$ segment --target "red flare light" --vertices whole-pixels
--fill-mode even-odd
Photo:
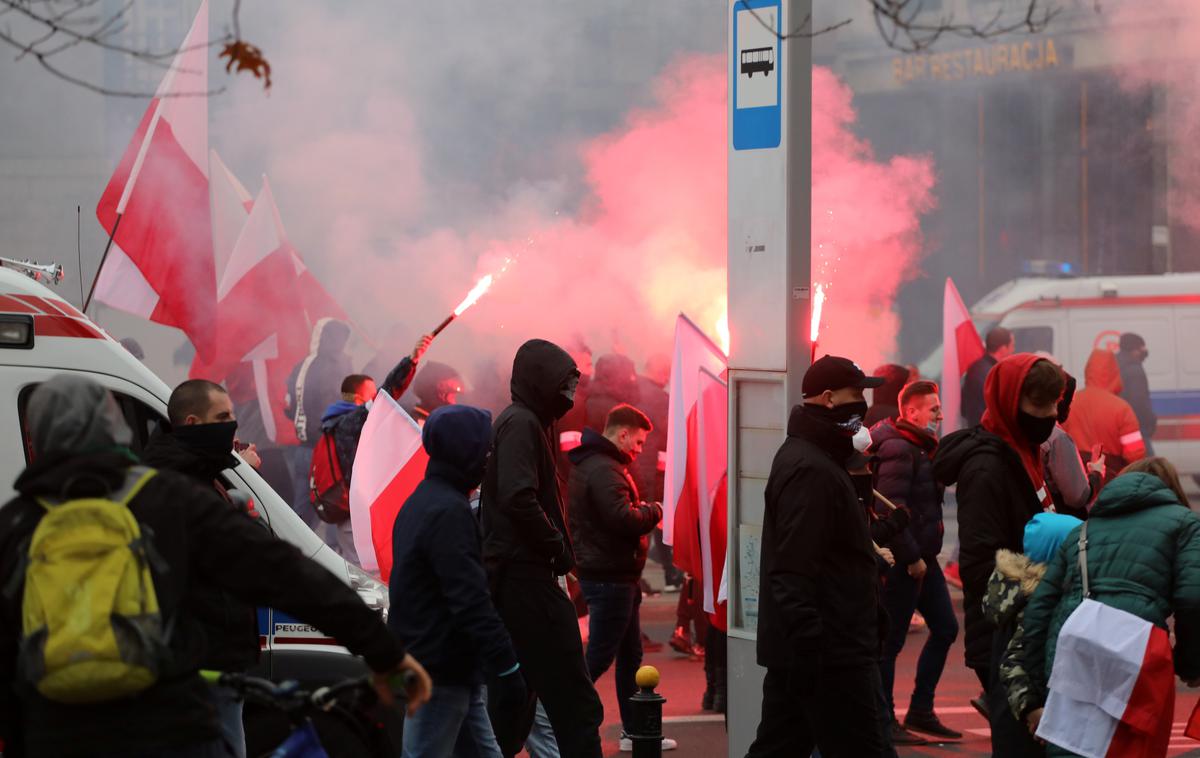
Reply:
[[[453,312],[454,317],[458,317],[469,308],[475,304],[490,288],[493,282],[493,274],[488,274],[479,280]]]

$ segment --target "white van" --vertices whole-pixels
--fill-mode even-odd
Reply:
[[[1016,351],[1045,351],[1055,356],[1083,385],[1084,367],[1093,348],[1115,349],[1120,333],[1134,332],[1144,337],[1150,355],[1144,365],[1150,385],[1152,404],[1160,422],[1152,441],[1156,454],[1169,458],[1181,471],[1200,481],[1200,273],[1072,278],[1021,278],[1008,282],[987,295],[971,308],[972,317],[981,334],[998,325],[1013,331]],[[920,365],[923,376],[940,376],[941,350]]]
[[[0,479],[8,489],[4,501],[15,495],[11,485],[28,462],[24,410],[34,387],[60,373],[83,373],[113,392],[135,436],[131,447],[138,453],[159,423],[165,419],[170,389],[151,371],[60,296],[20,272],[0,266],[0,430]],[[363,663],[315,629],[271,609],[259,609],[259,625],[263,656],[257,674],[277,680],[296,679],[307,684],[326,682],[367,673]],[[313,532],[249,465],[242,463],[223,474],[227,488],[240,490],[252,497],[264,521],[276,536],[289,542],[353,587],[367,605],[386,613],[389,593],[383,584],[337,555]]]

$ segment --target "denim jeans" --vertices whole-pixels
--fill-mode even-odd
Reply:
[[[589,608],[589,636],[585,657],[589,675],[594,683],[616,660],[615,685],[623,729],[627,734],[632,728],[631,708],[628,700],[637,692],[635,677],[642,660],[641,634],[639,612],[641,601],[641,590],[637,583],[615,583],[580,580],[580,586]]]
[[[243,720],[243,713],[244,701],[234,690],[225,687],[213,686],[211,692],[216,707],[218,726],[222,734],[222,740],[227,743],[235,758],[246,758],[246,744]]]
[[[525,743],[525,750],[531,758],[557,758],[561,756],[552,726],[542,704],[538,700],[536,708],[533,724]]]
[[[907,567],[896,565],[889,570],[883,593],[883,603],[891,621],[880,664],[881,679],[888,702],[889,711],[894,714],[894,698],[895,662],[905,643],[914,610],[919,610],[927,623],[929,635],[917,661],[915,684],[910,703],[909,712],[930,712],[933,708],[935,691],[945,666],[949,650],[958,635],[959,628],[944,576],[936,558],[926,558],[927,572],[921,581],[914,579],[907,573]]]
[[[405,717],[403,733],[402,758],[502,758],[487,712],[485,686],[438,685],[434,689],[431,699],[414,715]]]

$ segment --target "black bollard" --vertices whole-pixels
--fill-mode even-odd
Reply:
[[[642,666],[636,673],[636,682],[640,690],[630,698],[632,713],[633,729],[629,736],[632,742],[632,758],[662,758],[662,707],[667,700],[654,691],[660,680],[659,672],[653,666]]]

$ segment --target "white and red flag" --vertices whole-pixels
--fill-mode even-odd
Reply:
[[[703,366],[698,372],[697,428],[697,485],[699,496],[699,530],[700,564],[698,573],[691,571],[695,576],[703,577],[703,610],[714,616],[721,631],[726,631],[725,616],[726,599],[721,592],[727,556],[727,479],[728,457],[728,390],[726,382]]]
[[[268,439],[284,444],[295,444],[294,429],[284,411],[288,375],[308,352],[312,326],[302,301],[298,281],[297,259],[285,235],[269,184],[264,178],[263,185],[223,267],[223,274],[217,288],[215,331],[219,341],[211,360],[205,362],[198,354],[190,373],[193,378],[225,379],[243,363],[250,363],[253,369],[255,389]]]
[[[363,569],[369,572],[376,572],[385,583],[389,581],[392,562],[392,532],[395,520],[402,506],[423,478],[429,458],[422,445],[421,428],[385,390],[377,394],[368,415],[357,449],[351,481],[350,506],[354,545]]]
[[[699,369],[704,368],[718,377],[725,372],[727,360],[720,347],[687,317],[682,314],[677,318],[669,388],[668,434],[664,476],[663,531],[665,544],[675,545],[675,528],[677,513],[681,508],[692,514],[699,514],[700,498],[696,474],[688,475],[689,460],[694,467],[698,449],[695,425],[696,407],[699,394]]]
[[[971,365],[985,354],[984,344],[952,279],[947,278],[945,287],[943,313],[943,360],[941,390],[940,396],[944,418],[943,433],[947,434],[961,428],[961,379]]]
[[[1133,758],[1166,755],[1172,731],[1175,691],[1172,652],[1168,632],[1135,615],[1085,598],[1064,624],[1058,638],[1046,705],[1037,732],[1039,738],[1077,754],[1091,758]]]
[[[96,291],[106,303],[184,331],[203,358],[211,358],[217,340],[213,326],[216,280],[213,255],[208,174],[208,116],[206,92],[208,88],[208,7],[206,1],[201,4],[189,32],[141,120],[97,206],[97,219],[114,242],[96,284]]]

